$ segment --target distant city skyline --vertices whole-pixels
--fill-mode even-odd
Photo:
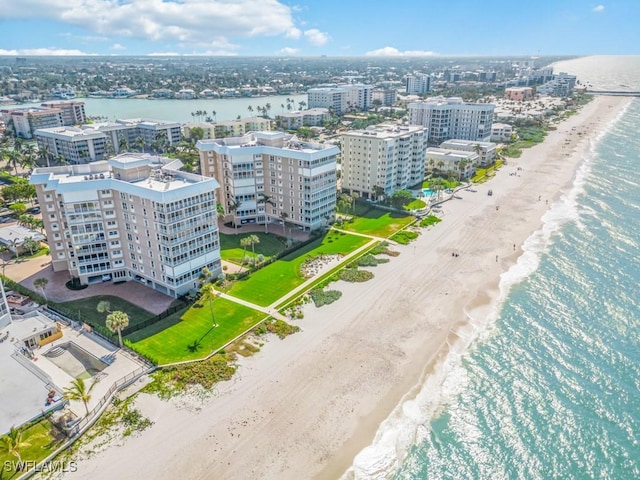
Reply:
[[[535,2],[456,0],[441,1],[407,0],[395,4],[357,1],[267,0],[21,0],[0,0],[1,55],[145,55],[328,56],[537,55],[637,54],[640,37],[636,24],[640,14],[640,2],[633,0],[613,0],[602,3],[583,0],[542,0]]]

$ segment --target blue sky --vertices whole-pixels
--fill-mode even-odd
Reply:
[[[593,2],[586,0],[539,0],[535,1],[499,0],[239,0],[0,0],[0,55],[93,55],[301,55],[351,56],[356,55],[538,55],[639,54],[640,0],[605,0]]]

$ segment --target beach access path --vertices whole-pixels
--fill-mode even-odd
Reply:
[[[442,222],[425,230],[413,244],[392,246],[402,254],[372,269],[376,278],[362,284],[334,283],[331,288],[344,292],[341,300],[321,308],[305,305],[305,318],[296,322],[303,330],[283,340],[270,339],[255,356],[241,359],[234,380],[220,384],[211,397],[188,405],[184,399],[166,402],[145,393],[136,398],[136,407],[155,424],[146,431],[78,458],[77,471],[64,477],[96,480],[109,478],[198,479],[332,479],[340,477],[357,459],[349,478],[376,478],[372,470],[385,471],[396,466],[396,451],[401,451],[413,440],[406,432],[397,438],[375,434],[387,417],[404,415],[398,405],[412,397],[430,372],[436,371],[452,350],[462,349],[496,306],[500,275],[517,262],[523,242],[541,226],[542,216],[570,187],[589,144],[622,109],[629,99],[599,96],[548,134],[544,143],[524,151],[521,158],[511,159],[489,182],[475,186],[476,192],[459,191],[460,198],[442,204]],[[357,453],[373,443],[386,448],[367,448],[365,456]]]

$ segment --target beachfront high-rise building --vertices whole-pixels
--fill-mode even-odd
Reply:
[[[371,108],[373,87],[369,85],[359,84],[349,84],[326,87],[322,87],[312,88],[307,91],[309,108],[324,108],[331,109],[334,114],[341,115],[348,112],[355,111],[365,111]]]
[[[405,76],[406,82],[406,94],[412,94],[423,95],[429,93],[431,86],[431,77],[426,74],[413,74]]]
[[[569,75],[563,71],[557,74],[554,74],[552,79],[541,85],[536,88],[536,93],[540,95],[547,95],[559,97],[565,97],[571,95],[575,86],[577,79],[577,77],[573,75]]]
[[[471,177],[474,173],[479,160],[478,154],[474,152],[435,147],[426,148],[425,168],[428,173],[438,172],[441,174],[451,175],[457,178],[463,179]]]
[[[197,288],[202,269],[206,267],[216,276],[221,270],[215,191],[219,186],[214,179],[180,171],[181,161],[143,154],[127,153],[102,161],[88,164],[38,168],[33,171],[29,182],[35,185],[51,253],[53,271],[68,271],[71,277],[79,278],[82,285],[110,281],[134,280],[165,294],[176,297]]]
[[[196,146],[200,153],[201,174],[217,179],[221,189],[219,196],[226,220],[238,225],[254,223],[263,224],[286,222],[302,230],[312,230],[322,227],[333,214],[336,203],[336,175],[338,147],[330,144],[317,144],[300,141],[295,135],[278,132],[253,132],[240,137],[206,140],[199,141]]]
[[[444,142],[439,146],[442,149],[470,152],[475,152],[478,156],[476,163],[481,166],[484,167],[491,165],[495,162],[496,154],[496,144],[491,142],[473,141],[457,139],[452,139]]]
[[[36,130],[34,134],[41,152],[46,151],[49,153],[48,163],[61,157],[69,164],[86,163],[90,161],[103,160],[107,153],[107,137],[104,132],[92,129],[84,129],[76,127],[56,127]]]
[[[445,98],[440,96],[408,104],[409,120],[410,125],[422,125],[428,130],[428,141],[430,145],[438,145],[444,141],[451,139],[460,139],[476,141],[486,141],[490,138],[495,104],[464,103],[460,97]]]
[[[376,198],[382,194],[389,195],[398,190],[405,189],[420,183],[424,180],[425,166],[425,153],[427,137],[424,127],[414,126],[378,125],[369,127],[365,130],[353,131],[341,135],[341,143],[342,189],[350,191],[367,198]]]

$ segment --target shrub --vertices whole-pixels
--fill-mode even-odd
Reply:
[[[391,237],[391,239],[402,245],[407,245],[418,237],[418,233],[406,230],[398,232]]]
[[[293,325],[287,323],[282,320],[278,319],[270,319],[272,320],[267,320],[264,324],[267,331],[276,334],[280,339],[284,339],[287,336],[300,331],[300,327]]]
[[[433,215],[430,215],[420,221],[420,227],[427,227],[438,223],[442,221],[441,219]]]
[[[321,306],[330,304],[338,300],[341,296],[342,292],[334,290],[325,291],[319,288],[316,288],[310,292],[310,296],[314,303],[316,307],[321,307]]]
[[[374,277],[373,273],[365,270],[359,270],[356,268],[346,268],[339,272],[339,278],[344,281],[351,282],[364,282],[369,280]]]
[[[67,281],[65,285],[68,289],[73,290],[81,290],[85,289],[89,286],[87,285],[83,285],[80,283],[80,279],[76,277],[75,277],[68,281]]]

